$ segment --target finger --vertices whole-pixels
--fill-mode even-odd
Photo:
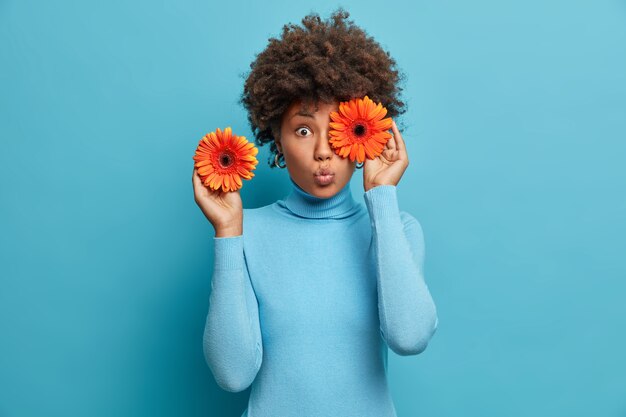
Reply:
[[[402,152],[406,151],[405,146],[405,144],[401,134],[400,133],[395,122],[396,121],[392,119],[392,129],[394,133],[395,142],[397,150]]]
[[[395,150],[396,148],[396,144],[395,139],[393,134],[392,134],[391,138],[387,140],[386,144],[385,144],[388,149],[391,150]]]
[[[202,182],[200,177],[197,171],[197,168],[194,167],[192,178],[193,182],[197,184],[201,184]]]
[[[193,176],[192,181],[193,179],[194,186],[198,187],[198,188],[202,186],[205,187],[199,174],[197,171],[197,168],[194,168],[193,172]]]

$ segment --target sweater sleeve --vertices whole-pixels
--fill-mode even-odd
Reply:
[[[203,350],[206,361],[218,385],[226,391],[235,392],[243,391],[253,382],[261,365],[263,353],[259,318],[258,303],[251,283],[243,249],[243,235],[227,237],[214,237],[214,264],[208,312],[203,337]]]
[[[422,227],[415,218],[406,212],[400,212],[398,205],[396,185],[378,185],[364,193],[364,199],[369,213],[372,230],[372,247],[377,276],[378,302],[381,335],[393,351],[402,356],[418,354],[425,350],[438,325],[438,319],[436,307],[424,279],[424,241]]]

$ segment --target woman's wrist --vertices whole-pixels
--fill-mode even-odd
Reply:
[[[228,237],[239,236],[243,234],[243,229],[242,225],[236,225],[232,226],[227,226],[217,227],[215,230],[215,236],[216,238],[223,237]]]

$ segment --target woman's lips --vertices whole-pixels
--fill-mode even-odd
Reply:
[[[326,185],[330,184],[333,180],[334,178],[334,174],[330,173],[332,174],[322,174],[324,175],[317,174],[314,176],[315,180],[316,183],[320,185]]]
[[[320,168],[313,174],[318,175],[334,175],[334,171],[333,171],[329,168]]]

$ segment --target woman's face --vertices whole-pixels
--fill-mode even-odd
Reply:
[[[299,186],[310,194],[322,198],[327,198],[331,197],[341,190],[350,180],[357,164],[348,158],[342,158],[335,153],[329,142],[329,132],[330,112],[338,111],[339,101],[331,103],[318,102],[316,107],[314,103],[305,103],[301,101],[296,101],[290,105],[283,116],[281,124],[281,139],[276,141],[278,150],[284,154],[285,163],[291,177]],[[328,169],[330,175],[320,175],[320,170]]]

